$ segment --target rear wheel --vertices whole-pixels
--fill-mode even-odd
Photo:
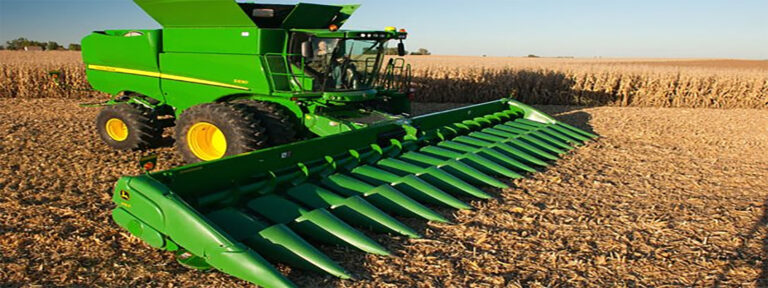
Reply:
[[[106,144],[116,149],[122,150],[151,148],[159,145],[162,139],[163,126],[159,123],[156,113],[152,109],[136,104],[123,103],[104,107],[97,117],[96,122],[98,134]]]
[[[231,103],[242,104],[248,106],[257,116],[261,121],[262,125],[266,130],[267,140],[270,146],[275,146],[294,142],[296,139],[296,123],[292,114],[280,105],[276,103],[265,102],[250,100],[238,100]]]
[[[261,122],[248,106],[236,103],[207,103],[192,107],[186,110],[179,116],[176,126],[176,145],[178,150],[187,163],[215,160],[226,156],[235,155],[266,147],[266,139],[265,130],[261,127]]]

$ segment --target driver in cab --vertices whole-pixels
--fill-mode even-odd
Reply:
[[[356,67],[348,58],[344,53],[344,49],[334,49],[334,51],[330,51],[328,42],[324,40],[321,40],[317,43],[317,47],[314,52],[314,57],[309,65],[313,70],[324,73],[330,72],[329,82],[325,82],[336,89],[350,88],[352,87],[345,87],[355,83],[346,83],[349,82],[355,82],[356,74]],[[327,71],[325,65],[330,65],[330,69]],[[344,81],[348,78],[347,82]]]

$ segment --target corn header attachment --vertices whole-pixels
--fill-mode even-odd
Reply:
[[[352,277],[346,270],[316,248],[315,243],[347,246],[364,252],[387,255],[391,252],[358,229],[397,234],[418,239],[419,233],[392,216],[421,218],[428,221],[449,222],[444,216],[432,210],[428,206],[445,206],[460,209],[472,209],[463,199],[492,198],[481,187],[507,188],[507,184],[496,177],[519,178],[549,165],[561,155],[597,136],[560,122],[530,107],[512,100],[501,100],[412,118],[386,122],[362,129],[271,148],[209,162],[199,163],[139,176],[123,177],[118,181],[113,198],[117,205],[112,217],[118,224],[154,247],[178,252],[180,262],[189,266],[204,268],[210,267],[265,287],[294,287],[270,262],[280,262],[303,269],[323,272],[342,278]]]

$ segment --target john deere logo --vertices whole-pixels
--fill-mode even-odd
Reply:
[[[125,200],[126,201],[130,200],[130,195],[128,191],[122,190],[121,189],[120,194],[121,199]]]

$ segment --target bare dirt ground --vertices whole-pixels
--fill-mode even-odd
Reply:
[[[604,137],[577,150],[546,171],[512,182],[513,189],[491,191],[499,197],[489,201],[472,201],[475,211],[437,210],[454,218],[455,224],[439,224],[405,220],[425,234],[424,239],[411,240],[385,235],[375,237],[396,254],[389,258],[328,247],[324,249],[359,279],[342,281],[318,274],[281,267],[299,286],[424,287],[655,286],[766,286],[768,267],[768,111],[646,108],[587,108],[548,106],[541,108],[567,122],[593,130]],[[99,141],[92,125],[97,109],[79,107],[63,99],[0,99],[0,216],[0,286],[185,286],[230,287],[248,284],[222,273],[190,271],[176,264],[171,253],[153,249],[119,229],[110,218],[112,185],[120,175],[138,173],[137,160],[142,152],[115,152]],[[158,148],[160,169],[181,164],[172,148]],[[455,104],[419,105],[421,111],[442,110]]]

